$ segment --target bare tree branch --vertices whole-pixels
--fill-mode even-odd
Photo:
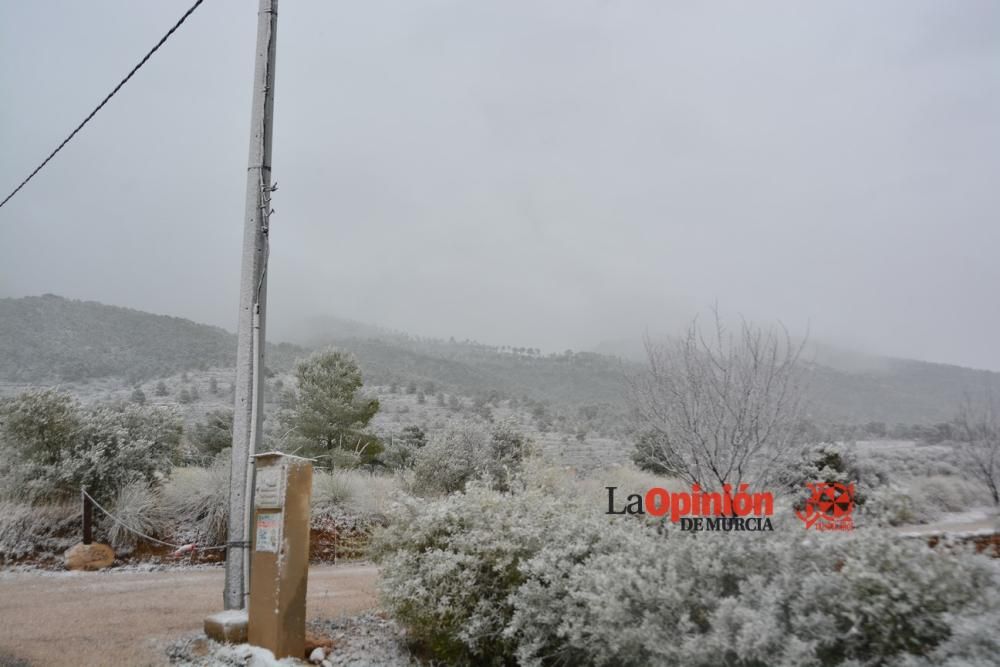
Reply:
[[[734,331],[727,330],[717,309],[713,311],[714,323],[707,336],[696,319],[681,338],[662,343],[644,337],[648,363],[645,371],[629,378],[629,394],[645,462],[706,488],[751,483],[756,489],[765,486],[785,460],[803,445],[795,440],[802,404],[800,357],[805,341],[796,344],[785,327],[763,330],[742,319]]]

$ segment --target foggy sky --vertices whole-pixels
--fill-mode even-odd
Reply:
[[[279,16],[273,172],[276,181],[269,280],[269,339],[291,339],[311,314],[338,315],[420,334],[557,350],[591,348],[604,340],[640,337],[645,329],[667,330],[717,301],[722,310],[811,330],[812,337],[871,352],[1000,369],[998,177],[1000,170],[1000,4],[993,2],[882,2],[694,3],[659,0],[314,2],[282,0]],[[209,0],[71,144],[0,212],[0,297],[52,293],[171,314],[235,329],[257,3]],[[8,2],[0,26],[0,183],[3,197],[63,138],[186,9],[191,0],[138,3],[123,0]]]

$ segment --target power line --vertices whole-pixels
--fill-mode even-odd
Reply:
[[[205,0],[196,0],[194,3],[142,59],[89,114],[45,159],[40,165],[35,168],[0,204],[1,208],[36,175],[106,104],[132,77],[150,58],[171,36],[201,4]]]

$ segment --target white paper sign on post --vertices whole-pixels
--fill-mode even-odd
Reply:
[[[254,503],[257,508],[281,508],[283,504],[285,471],[283,466],[262,467],[256,471]]]
[[[280,548],[282,527],[282,512],[262,512],[257,515],[256,528],[255,550],[261,552],[267,552],[278,553]]]

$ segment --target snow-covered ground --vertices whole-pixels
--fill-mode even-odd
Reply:
[[[940,516],[938,520],[925,524],[902,526],[896,527],[895,531],[903,536],[912,537],[920,536],[941,535],[945,534],[960,537],[964,536],[987,535],[1000,533],[1000,515],[995,508],[987,507],[979,507],[963,512],[946,513]]]

